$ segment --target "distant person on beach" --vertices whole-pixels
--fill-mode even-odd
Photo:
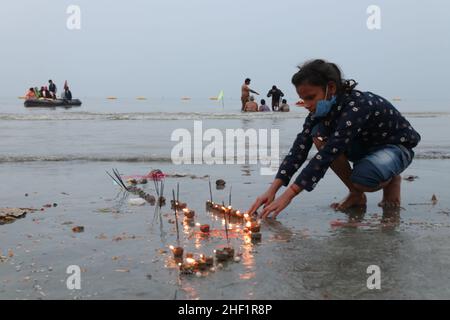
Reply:
[[[48,89],[52,98],[55,99],[56,99],[57,88],[55,84],[54,84],[52,80],[49,80],[49,85]]]
[[[289,112],[290,110],[290,108],[288,104],[287,105],[287,100],[285,99],[283,99],[281,104],[279,108],[278,109],[279,112]]]
[[[254,96],[250,96],[249,101],[245,104],[243,112],[257,112],[258,110],[258,106],[256,102],[254,100]]]
[[[273,84],[271,91],[270,89],[266,97],[272,97],[272,111],[277,111],[280,101],[281,97],[285,96],[284,95],[284,93],[274,85]]]
[[[401,197],[401,173],[410,165],[414,157],[413,149],[421,141],[421,136],[392,104],[385,99],[371,92],[363,92],[355,89],[357,83],[353,80],[343,80],[338,65],[322,60],[311,60],[299,67],[299,71],[292,77],[292,82],[309,113],[303,125],[303,129],[297,136],[289,152],[280,166],[275,179],[267,191],[256,199],[248,212],[254,213],[262,204],[264,208],[261,213],[262,218],[275,217],[288,206],[294,197],[304,190],[312,191],[330,167],[348,189],[348,196],[340,202],[330,205],[336,210],[345,210],[351,207],[365,207],[367,201],[365,193],[383,190],[383,198],[378,205],[384,208],[399,208]],[[313,144],[318,150],[291,185],[275,200],[276,194],[281,186],[287,186],[295,173],[304,163]],[[354,162],[352,167],[349,162]]]
[[[64,91],[62,95],[62,99],[67,100],[72,100],[72,94],[68,86],[65,86],[64,89]]]
[[[244,111],[246,103],[249,101],[250,93],[255,93],[253,94],[260,95],[257,92],[251,89],[250,90],[249,84],[250,86],[251,79],[247,78],[248,79],[245,79],[244,83],[241,88],[241,97],[242,107],[241,111]]]
[[[262,112],[267,112],[269,111],[270,113],[270,109],[266,104],[266,103],[264,99],[261,100],[261,105],[259,106],[259,110],[257,111]]]
[[[25,97],[27,99],[35,99],[36,97],[36,95],[34,91],[34,88],[29,88],[29,89],[26,94]]]

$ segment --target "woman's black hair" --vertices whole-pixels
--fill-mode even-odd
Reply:
[[[335,83],[337,94],[346,93],[351,92],[358,84],[354,79],[347,80],[343,79],[341,71],[336,64],[320,59],[306,61],[304,64],[298,67],[299,71],[292,76],[292,84],[296,87],[305,83],[316,86],[321,86],[324,91],[330,81]]]
[[[287,103],[287,101],[288,100],[284,99],[283,98],[282,103]]]
[[[265,100],[263,98],[261,101],[262,106],[263,105],[265,105]]]

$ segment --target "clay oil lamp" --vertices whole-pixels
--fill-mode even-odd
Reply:
[[[158,199],[159,206],[164,206],[166,203],[166,198],[162,196],[161,195]]]
[[[182,210],[184,215],[187,219],[193,219],[195,215],[195,211],[193,210],[187,209],[189,208],[185,208]]]
[[[254,232],[250,231],[250,237],[252,242],[257,242],[261,241],[262,236],[260,232]]]
[[[218,262],[222,262],[225,261],[229,259],[229,255],[228,253],[221,249],[218,249],[214,250],[214,251],[216,259]]]
[[[214,262],[214,260],[212,256],[206,256],[202,254],[200,256],[200,261],[206,265],[208,267],[213,266]]]
[[[180,270],[183,274],[193,274],[198,265],[197,261],[193,258],[186,258],[186,261],[183,263],[178,263]]]

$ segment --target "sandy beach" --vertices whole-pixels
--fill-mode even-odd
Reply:
[[[181,242],[186,252],[212,254],[213,250],[227,244],[222,219],[206,211],[204,202],[209,199],[208,177],[213,181],[213,197],[216,202],[228,202],[229,189],[232,185],[232,206],[244,211],[272,180],[271,176],[260,176],[259,165],[173,165],[170,161],[170,133],[176,128],[190,128],[197,115],[176,119],[151,119],[155,115],[145,114],[143,119],[63,119],[69,117],[86,117],[86,112],[28,113],[26,119],[17,119],[25,115],[13,114],[14,119],[6,119],[8,112],[2,110],[1,130],[3,137],[15,137],[0,141],[2,152],[0,166],[0,202],[3,207],[18,207],[39,209],[12,223],[0,225],[0,299],[361,299],[450,299],[448,268],[449,260],[450,205],[446,177],[450,164],[448,157],[449,139],[434,129],[447,123],[448,115],[411,115],[411,121],[423,136],[423,141],[417,149],[417,158],[403,175],[418,176],[414,181],[403,181],[401,212],[384,211],[377,206],[381,193],[369,194],[367,211],[343,213],[332,210],[328,204],[345,196],[346,190],[330,170],[313,193],[304,192],[274,221],[262,222],[262,242],[249,244],[242,232],[231,226],[229,240],[242,260],[223,264],[223,269],[205,273],[202,277],[180,275],[173,261],[169,246],[176,244],[176,234],[170,205],[163,206],[159,213],[152,205],[132,206],[127,201],[135,195],[124,196],[104,171],[116,168],[124,175],[146,174],[153,169],[159,169],[168,174],[180,176],[165,178],[165,193],[168,198],[179,182],[181,199],[197,212],[195,222],[211,224],[210,237],[202,237],[197,227],[186,226],[181,223]],[[296,112],[289,118],[250,118],[231,114],[218,117],[205,115],[204,126],[219,128],[280,128],[280,155],[287,152],[303,120],[303,114]],[[381,268],[382,290],[369,290],[366,285],[369,265],[377,265]],[[81,268],[81,290],[68,290],[66,268],[74,264]],[[218,178],[226,181],[226,189],[216,190],[214,183]],[[153,182],[142,186],[148,192],[155,195]],[[84,226],[84,232],[76,233],[71,230],[75,226]],[[61,119],[35,119],[55,115]],[[431,201],[433,194],[438,198],[434,205]]]

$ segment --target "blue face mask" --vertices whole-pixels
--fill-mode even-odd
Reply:
[[[330,111],[333,105],[335,104],[336,100],[336,96],[331,96],[333,97],[329,100],[326,100],[326,99],[328,92],[328,86],[327,86],[325,95],[325,99],[323,100],[318,101],[316,105],[316,109],[314,115],[316,117],[323,117],[327,115]]]

